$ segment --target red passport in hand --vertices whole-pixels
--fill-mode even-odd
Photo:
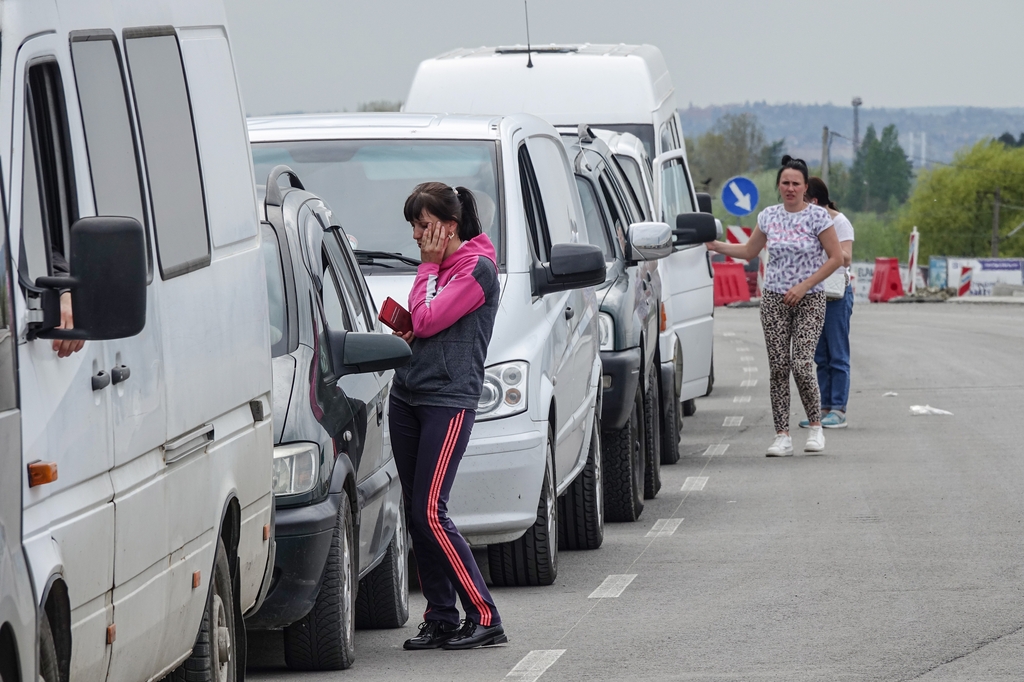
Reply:
[[[378,319],[390,328],[402,334],[405,334],[413,330],[412,320],[409,312],[392,298],[388,297],[382,304]]]

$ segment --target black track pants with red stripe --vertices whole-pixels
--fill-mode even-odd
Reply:
[[[500,617],[469,546],[447,514],[447,503],[459,464],[467,446],[475,417],[475,411],[455,408],[410,405],[391,395],[389,418],[391,442],[402,485],[422,592],[429,605],[423,619],[458,624],[460,619],[456,603],[457,593],[468,619],[485,627],[500,623]]]

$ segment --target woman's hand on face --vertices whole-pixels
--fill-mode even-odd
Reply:
[[[393,335],[397,336],[403,339],[406,343],[411,344],[415,337],[413,332],[411,331],[403,333],[396,331],[392,331]]]
[[[420,240],[421,262],[428,263],[440,264],[443,259],[449,240],[448,235],[440,220],[428,226]]]
[[[796,307],[807,293],[808,288],[804,282],[802,282],[790,288],[784,296],[783,301],[787,306]]]

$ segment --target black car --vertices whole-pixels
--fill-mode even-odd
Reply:
[[[343,229],[333,223],[331,210],[317,196],[304,190],[298,176],[284,165],[271,171],[260,207],[268,291],[273,363],[274,479],[277,548],[272,587],[258,611],[246,618],[247,627],[255,630],[284,629],[286,664],[295,669],[342,669],[350,666],[354,658],[353,627],[400,627],[408,619],[408,545],[398,472],[386,437],[385,408],[395,367],[406,364],[412,352],[403,340],[381,330],[374,313],[375,308]]]

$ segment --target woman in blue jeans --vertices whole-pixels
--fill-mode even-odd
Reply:
[[[849,333],[854,299],[852,287],[849,282],[848,272],[852,259],[854,232],[853,226],[830,199],[827,185],[817,176],[808,179],[807,202],[824,207],[832,218],[843,255],[843,267],[847,269],[847,284],[844,297],[827,301],[824,326],[815,351],[815,360],[822,405],[822,427],[837,429],[847,427],[846,413],[850,386],[850,348]],[[805,428],[810,424],[804,420],[799,426]]]

